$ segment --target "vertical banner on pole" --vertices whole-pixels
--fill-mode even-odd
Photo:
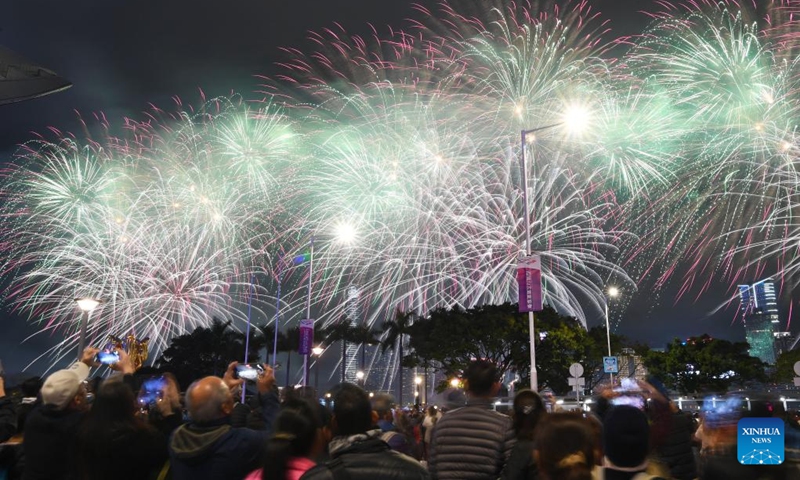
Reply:
[[[542,302],[541,267],[540,255],[532,255],[534,256],[522,257],[518,263],[517,274],[519,297],[519,312],[541,311],[543,309]]]
[[[314,338],[314,319],[301,319],[299,326],[299,340],[298,353],[301,355],[310,355],[312,349]]]

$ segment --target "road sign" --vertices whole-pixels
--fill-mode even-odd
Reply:
[[[576,378],[582,376],[584,372],[584,370],[583,366],[579,363],[574,363],[570,365],[569,370],[571,376]]]
[[[618,368],[618,361],[617,357],[613,356],[604,356],[603,359],[603,365],[604,373],[618,373],[619,369]]]
[[[310,355],[314,339],[314,319],[301,319],[299,326],[299,338],[298,353],[301,355]]]
[[[517,273],[519,301],[519,312],[539,311],[543,310],[542,299],[541,270],[541,261],[539,255],[535,255],[527,257],[522,257],[519,261],[517,269]]]
[[[578,391],[579,387],[583,387],[585,384],[585,378],[580,377],[582,378],[569,378],[567,383],[571,386],[573,386],[573,390]]]

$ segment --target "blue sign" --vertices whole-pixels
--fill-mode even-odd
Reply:
[[[603,365],[604,373],[618,373],[619,370],[618,365],[618,361],[617,357],[613,356],[604,356],[603,359]]]
[[[784,422],[778,418],[744,418],[738,421],[737,430],[737,455],[739,463],[747,465],[778,465],[784,462]]]

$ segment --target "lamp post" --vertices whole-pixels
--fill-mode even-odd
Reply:
[[[359,386],[364,387],[364,383],[365,373],[362,371],[360,370],[356,372],[356,378],[358,382]]]
[[[605,309],[605,319],[607,334],[607,338],[608,356],[611,357],[612,355],[610,337],[610,325],[609,310],[608,306],[610,299],[618,297],[620,292],[618,288],[612,286],[608,288],[604,305]],[[610,380],[613,385],[613,373],[610,373]]]
[[[89,297],[82,298],[76,298],[75,300],[82,313],[77,357],[79,361],[86,346],[86,337],[89,315],[101,302],[99,300]]]
[[[420,394],[420,386],[422,382],[422,378],[420,376],[416,376],[414,379],[415,387],[415,404],[416,404],[418,408],[421,401]]]
[[[526,161],[526,146],[528,142],[528,135],[541,131],[564,125],[568,125],[574,129],[581,129],[586,123],[586,113],[583,109],[577,108],[572,108],[566,112],[565,119],[559,122],[531,129],[525,129],[521,130],[521,168],[523,199],[525,234],[525,246],[526,256],[530,257],[532,254],[532,247],[530,213],[530,207],[528,199],[528,179]],[[531,362],[530,373],[531,389],[538,392],[538,376],[536,364],[535,341],[535,324],[533,311],[528,311],[529,325],[529,337]]]
[[[314,383],[314,388],[317,393],[318,391],[318,384],[319,370],[321,367],[319,363],[321,356],[324,351],[324,348],[320,346],[315,346],[317,347],[312,348],[312,353],[316,358],[315,376]]]

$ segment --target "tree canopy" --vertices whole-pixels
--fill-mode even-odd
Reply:
[[[709,392],[724,392],[733,386],[744,386],[748,382],[766,380],[767,376],[765,372],[767,365],[757,358],[749,356],[747,342],[732,342],[720,339],[715,339],[706,334],[698,337],[692,337],[685,341],[674,339],[667,347],[665,352],[648,351],[643,362],[650,372],[662,380],[667,387],[685,394]]]

